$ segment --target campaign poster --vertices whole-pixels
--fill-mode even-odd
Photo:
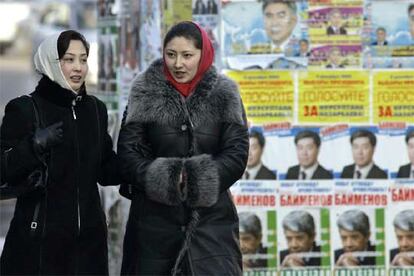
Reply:
[[[414,71],[373,71],[373,97],[374,119],[374,123],[385,122],[399,122],[414,123]]]
[[[299,123],[313,123],[317,124],[326,123],[369,123],[369,73],[365,71],[309,71],[307,72],[299,72],[298,91],[299,96],[298,103],[298,117]]]
[[[383,1],[378,1],[368,0],[366,3],[365,15],[367,27],[367,46],[364,64],[364,68],[414,68],[414,63],[413,59],[414,55],[414,3],[409,0]]]
[[[221,69],[221,60],[220,37],[220,21],[221,1],[217,0],[193,0],[192,14],[193,20],[205,29],[211,41],[214,48],[215,54],[215,64],[217,68]]]
[[[162,8],[161,6],[162,14],[162,23],[161,21],[162,35],[163,38],[169,29],[169,28],[181,21],[190,20],[192,19],[192,0],[162,0]]]
[[[390,177],[393,179],[397,178],[400,179],[414,179],[414,125],[407,125],[403,123],[384,123],[380,125],[380,131],[385,133],[389,136],[387,146],[386,144],[387,154],[389,157],[389,163]]]
[[[307,32],[307,1],[288,1],[276,3],[271,3],[271,1],[264,1],[249,0],[245,1],[223,1],[221,13],[222,17],[222,35],[221,39],[223,62],[223,67],[236,70],[269,69],[305,69],[307,65],[307,60],[310,53],[310,45]]]
[[[330,221],[330,209],[333,203],[333,182],[331,181],[322,183],[316,180],[307,181],[303,180],[295,181],[294,180],[288,181],[280,181],[279,192],[280,205],[278,213],[278,247],[280,270],[280,276],[297,275],[331,275],[331,249],[330,236],[331,232]]]
[[[334,206],[331,212],[332,246],[332,261],[334,265],[334,275],[338,276],[353,275],[374,275],[385,276],[386,258],[386,234],[385,236],[386,222],[385,211],[388,201],[389,180],[348,180],[344,179],[335,181],[334,196]]]
[[[277,276],[277,244],[276,223],[277,215],[276,211],[277,207],[277,182],[266,180],[242,180],[231,186],[231,192],[234,203],[236,207],[239,219],[239,226],[240,244],[243,260],[243,275],[262,275]]]
[[[387,239],[387,261],[389,268],[389,276],[406,275],[412,275],[414,272],[414,192],[414,179],[397,179],[391,184],[390,195],[391,200],[386,214],[388,225],[386,233]]]
[[[378,126],[372,125],[351,126],[342,124],[328,126],[321,130],[321,139],[324,146],[326,155],[321,153],[321,160],[325,160],[332,166],[334,178],[349,179],[388,179],[390,158],[387,146],[389,146],[388,139],[388,134],[380,131]]]
[[[361,68],[362,53],[361,34],[363,27],[363,0],[349,1],[327,1],[309,1],[308,23],[309,29],[309,38],[312,46],[308,66],[311,68],[327,68],[331,69],[348,68]]]
[[[245,108],[248,121],[253,124],[271,123],[285,121],[292,122],[294,114],[294,83],[293,72],[269,71],[271,70],[263,71],[254,70],[256,71],[226,71],[226,74],[231,78],[239,85],[240,93]]]

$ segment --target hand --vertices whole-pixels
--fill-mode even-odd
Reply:
[[[302,258],[293,253],[294,254],[290,254],[285,257],[281,265],[283,267],[303,267],[305,264]]]
[[[336,261],[336,266],[342,266],[346,267],[353,266],[358,266],[359,264],[359,262],[357,258],[352,255],[352,253],[344,253],[339,257],[337,263]]]
[[[63,140],[63,128],[62,130],[63,122],[61,121],[59,122],[51,125],[45,128],[37,128],[35,131],[33,139],[33,144],[35,152],[38,153],[42,154],[47,151],[54,146],[62,142]]]
[[[408,266],[414,266],[414,259],[406,254],[406,252],[401,252],[396,255],[392,261],[391,265],[394,266],[403,266],[401,267]]]

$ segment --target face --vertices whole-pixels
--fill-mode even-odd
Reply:
[[[366,137],[359,137],[355,139],[354,139],[352,143],[352,151],[353,157],[355,164],[361,167],[363,167],[371,163],[373,159],[374,149],[375,149],[371,144],[368,138]]]
[[[409,139],[407,145],[408,156],[411,163],[412,164],[414,165],[414,137],[413,137]]]
[[[176,37],[169,41],[164,50],[164,58],[168,69],[174,80],[180,83],[187,83],[191,81],[196,75],[201,57],[201,50],[195,47],[194,41],[188,39],[183,37]]]
[[[257,238],[253,235],[249,233],[240,233],[240,244],[241,250],[243,254],[253,254],[256,252],[260,245],[261,241],[261,236]]]
[[[284,234],[288,245],[288,249],[290,253],[293,253],[306,252],[311,250],[314,240],[315,236],[310,236],[306,233],[304,232],[297,232],[288,230],[284,230]]]
[[[395,232],[398,243],[399,249],[402,252],[413,252],[414,250],[414,231],[406,231],[396,228],[395,227]]]
[[[249,168],[253,167],[259,164],[261,160],[261,157],[263,150],[257,138],[253,137],[252,136],[249,140],[249,153],[248,157],[247,166]]]
[[[355,231],[349,231],[341,229],[340,228],[339,232],[342,243],[343,248],[345,252],[349,252],[362,251],[366,250],[367,244],[368,246],[369,236],[365,237],[361,232]]]
[[[312,138],[306,137],[308,138],[303,138],[298,141],[296,145],[297,155],[298,160],[300,165],[305,168],[307,168],[313,165],[317,162],[318,152],[319,154],[319,149],[314,142]]]
[[[409,23],[411,36],[414,38],[414,9],[411,9],[410,13],[409,14]]]
[[[272,3],[267,5],[264,11],[264,24],[266,32],[269,38],[276,44],[280,44],[287,40],[293,31],[297,22],[297,17],[289,8],[286,4],[282,3]]]
[[[306,41],[301,41],[300,44],[300,52],[303,53],[307,53],[308,51],[308,43],[304,42]]]
[[[71,40],[68,48],[64,55],[60,61],[60,65],[64,76],[70,86],[74,91],[78,91],[84,82],[88,71],[87,56],[86,49],[83,44],[80,40]]]
[[[335,64],[336,65],[340,64],[341,54],[339,50],[332,50],[329,55],[329,61],[331,64]]]
[[[339,12],[335,12],[331,14],[330,20],[333,26],[337,27],[335,28],[340,28],[342,24],[342,17],[340,13]]]
[[[376,33],[378,43],[379,42],[381,42],[385,41],[386,35],[386,33],[382,30],[378,30]]]

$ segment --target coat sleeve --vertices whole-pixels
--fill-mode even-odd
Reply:
[[[213,155],[205,154],[192,157],[186,160],[184,164],[187,175],[188,191],[188,202],[191,207],[206,207],[211,206],[217,202],[220,193],[227,190],[232,185],[241,178],[246,166],[248,156],[249,142],[246,119],[243,106],[241,103],[243,123],[223,123],[221,134],[221,139],[220,148],[217,154]]]
[[[176,187],[183,167],[183,160],[180,158],[154,158],[152,152],[151,147],[146,138],[145,124],[140,122],[131,122],[125,123],[126,111],[123,120],[118,140],[118,152],[120,163],[121,174],[124,180],[132,185],[137,190],[145,193],[147,197],[160,203],[172,206],[177,205],[181,203],[181,198]]]
[[[114,185],[118,185],[122,182],[121,179],[119,164],[119,159],[117,155],[113,149],[113,144],[111,136],[107,133],[108,125],[108,119],[107,110],[103,102],[98,101],[99,103],[99,110],[100,118],[97,118],[102,122],[102,127],[101,131],[102,135],[102,150],[101,148],[102,156],[100,170],[98,181],[100,185],[105,186]]]
[[[42,165],[41,161],[37,158],[33,148],[33,138],[35,117],[34,116],[33,105],[28,97],[20,97],[11,101],[6,105],[5,112],[0,132],[1,140],[1,183],[9,182],[10,183],[26,178],[32,171]]]

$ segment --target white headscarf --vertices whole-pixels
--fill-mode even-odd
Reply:
[[[58,40],[60,33],[47,37],[41,44],[40,44],[34,57],[34,61],[35,67],[38,72],[47,76],[53,81],[57,83],[62,87],[76,93],[71,87],[64,76],[60,64],[57,46]]]

